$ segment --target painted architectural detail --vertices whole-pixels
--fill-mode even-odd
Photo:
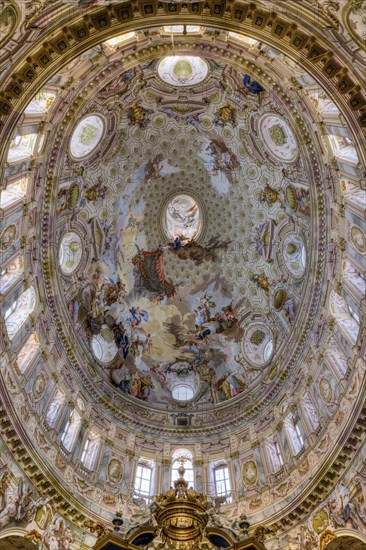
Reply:
[[[78,267],[80,263],[83,251],[81,237],[75,232],[71,231],[66,233],[62,238],[59,249],[59,262],[62,272],[68,275],[74,272]]]
[[[288,163],[293,163],[296,159],[298,155],[298,147],[296,138],[294,133],[288,122],[278,115],[269,113],[262,116],[259,122],[259,129],[261,138],[269,155],[278,161]]]
[[[282,247],[285,264],[290,273],[292,273],[296,278],[300,278],[304,275],[306,267],[306,250],[305,245],[303,241],[300,237],[295,234],[288,234],[284,239]]]
[[[70,142],[70,152],[73,158],[80,160],[92,153],[96,148],[100,142],[105,132],[104,121],[99,115],[89,115],[84,118],[78,123],[73,132]]]
[[[194,86],[204,81],[208,73],[208,65],[206,61],[200,57],[182,56],[181,55],[163,58],[159,63],[158,68],[158,74],[161,79],[168,84],[175,86]]]
[[[267,364],[273,355],[274,349],[274,337],[272,331],[267,326],[260,324],[250,324],[250,327],[246,331],[244,335],[242,347],[243,348],[243,352],[248,361],[254,365],[261,367]]]

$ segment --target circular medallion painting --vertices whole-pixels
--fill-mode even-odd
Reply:
[[[103,136],[105,127],[103,119],[98,115],[89,115],[82,119],[76,126],[73,132],[70,142],[70,152],[73,158],[79,160],[89,155],[97,146],[100,142]]]
[[[200,83],[207,77],[208,71],[208,65],[202,58],[190,56],[168,56],[161,60],[158,66],[158,75],[165,83],[177,86],[192,86]]]
[[[290,127],[286,120],[274,113],[266,113],[261,118],[259,122],[259,132],[268,153],[274,160],[292,164],[296,159],[298,155],[298,150],[297,141],[293,131]]]

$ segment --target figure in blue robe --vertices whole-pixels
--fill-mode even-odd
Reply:
[[[245,74],[243,78],[243,83],[246,89],[250,92],[254,94],[257,94],[264,90],[263,89],[261,85],[256,81],[255,80],[251,82],[251,78],[249,74]]]
[[[178,251],[181,247],[181,242],[178,236],[174,239],[174,248],[173,246],[174,251]]]
[[[128,337],[123,331],[123,327],[116,327],[114,333],[114,338],[116,346],[122,351],[123,359],[126,359],[129,353],[130,348],[129,347],[129,342]]]
[[[142,310],[138,307],[134,308],[136,307],[133,306],[130,311],[132,315],[128,319],[132,327],[133,327],[137,326],[141,324],[142,320],[147,321],[148,319],[148,313],[146,310]]]

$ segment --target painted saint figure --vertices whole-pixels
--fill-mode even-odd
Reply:
[[[128,319],[131,325],[131,327],[135,327],[141,324],[142,320],[147,321],[148,319],[148,312],[145,310],[140,309],[139,306],[135,307],[134,306],[130,309],[131,315]]]

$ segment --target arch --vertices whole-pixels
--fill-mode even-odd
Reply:
[[[10,305],[6,309],[4,317],[9,339],[13,340],[15,336],[26,322],[35,309],[36,305],[36,293],[34,287],[32,286],[27,289],[18,297],[14,299]]]
[[[71,452],[73,448],[75,442],[81,426],[82,419],[79,413],[75,409],[71,409],[66,423],[62,431],[61,442],[66,451]]]
[[[80,461],[84,468],[92,472],[96,464],[101,443],[100,435],[90,430],[84,442],[83,450],[81,454]]]
[[[27,538],[28,533],[25,529],[16,527],[12,527],[4,529],[0,533],[0,539],[1,541],[0,546],[2,550],[34,550],[35,547],[33,542]]]
[[[343,296],[332,290],[330,294],[329,301],[329,307],[330,311],[338,325],[342,328],[345,334],[352,344],[356,343],[359,331],[360,325],[358,320],[355,316],[355,314],[349,306]]]
[[[171,482],[174,486],[174,481],[180,477],[178,469],[182,466],[185,468],[184,479],[188,482],[189,486],[194,486],[194,478],[193,459],[193,455],[191,451],[185,448],[179,448],[174,450],[172,454],[172,477]]]
[[[12,93],[2,94],[1,115],[6,118],[13,114],[3,127],[7,133],[14,128],[22,110],[51,76],[68,63],[92,47],[123,33],[174,23],[190,24],[201,23],[203,3],[198,12],[194,12],[182,14],[176,13],[172,16],[157,14],[155,3],[151,4],[149,12],[143,13],[143,18],[136,18],[128,5],[114,5],[112,19],[106,9],[102,9],[91,20],[93,32],[86,31],[77,33],[78,29],[86,29],[86,23],[79,13],[70,21],[70,12],[65,13],[65,19],[60,15],[59,27],[63,30],[55,37],[53,29],[44,33],[37,44],[27,52],[29,60],[32,56],[39,61],[37,73],[21,61],[14,64],[13,72],[8,79],[4,79],[4,89],[8,89]],[[204,14],[207,25],[218,29],[247,35],[275,48],[295,61],[321,85],[325,85],[325,89],[331,88],[338,107],[341,109],[349,125],[353,128],[353,123],[362,127],[366,126],[366,114],[357,111],[363,107],[364,99],[357,86],[356,76],[352,79],[338,53],[330,48],[322,36],[322,45],[306,30],[296,31],[296,25],[289,31],[289,23],[277,18],[273,29],[271,13],[261,7],[262,17],[255,17],[258,12],[255,6],[242,3],[239,7],[234,5],[231,20],[227,17],[223,4],[216,13]],[[49,37],[55,45],[52,58],[42,46]],[[359,148],[362,152],[362,133],[354,131],[354,137]],[[347,78],[337,78],[343,67],[348,73]],[[67,31],[74,38],[70,41],[65,41],[64,35]],[[137,58],[135,54],[130,56],[126,68]],[[309,51],[307,56],[298,55],[305,48]],[[27,88],[19,84],[19,75],[25,75],[21,79],[21,84],[27,82]],[[344,93],[350,90],[354,90],[346,99]],[[240,56],[235,55],[235,63],[239,63]],[[171,48],[166,47],[164,52],[165,56]],[[216,49],[216,56],[220,56],[220,52]],[[268,32],[269,27],[272,31],[271,36]],[[320,61],[324,62],[322,66],[318,65]],[[29,94],[25,93],[26,88]]]
[[[363,534],[352,529],[341,529],[334,531],[336,538],[332,540],[325,546],[325,550],[364,550],[366,541],[366,536]]]
[[[64,405],[66,401],[66,396],[58,389],[57,389],[50,402],[46,413],[45,420],[47,424],[51,429],[55,427],[60,416]]]

